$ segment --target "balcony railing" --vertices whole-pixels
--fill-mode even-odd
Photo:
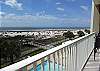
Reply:
[[[56,47],[48,50],[44,52],[38,54],[34,56],[30,57],[26,59],[11,65],[4,68],[0,69],[0,71],[80,71],[83,67],[87,60],[94,47],[95,34],[93,33],[88,35],[75,39],[76,40],[72,40],[62,43],[62,45]]]

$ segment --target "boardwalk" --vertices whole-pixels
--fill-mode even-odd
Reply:
[[[96,60],[94,62],[94,56],[93,58],[94,54],[93,52],[90,58],[89,59],[89,60],[86,65],[83,71],[100,71],[100,49],[96,54]]]

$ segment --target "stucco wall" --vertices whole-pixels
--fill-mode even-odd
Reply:
[[[100,22],[100,15],[98,10],[94,4],[93,2],[92,7],[92,13],[91,24],[91,28],[92,32],[94,32],[98,33],[100,28],[100,24],[99,26]]]

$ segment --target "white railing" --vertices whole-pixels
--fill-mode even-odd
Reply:
[[[4,68],[0,69],[0,71],[81,71],[81,70],[89,56],[92,51],[94,47],[94,40],[95,34],[93,33],[88,35],[87,35],[74,40],[69,41],[62,43],[62,45],[56,47],[46,51],[38,54],[36,55],[21,61],[11,65]]]

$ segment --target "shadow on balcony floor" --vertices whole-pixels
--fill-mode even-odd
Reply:
[[[92,54],[89,59],[89,60],[86,65],[83,71],[100,71],[100,48],[96,54],[96,58],[94,62],[94,53],[92,53]]]

